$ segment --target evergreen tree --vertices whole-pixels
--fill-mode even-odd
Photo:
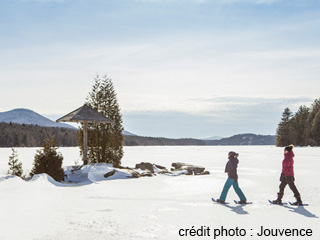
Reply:
[[[61,154],[57,152],[56,141],[53,135],[50,136],[50,137],[44,140],[44,142],[43,149],[37,150],[37,152],[34,159],[33,168],[30,174],[32,176],[36,174],[45,173],[46,173],[50,176],[57,181],[61,181],[64,180],[64,171],[62,168],[62,164],[63,158]]]
[[[320,136],[317,133],[316,125],[314,125],[316,116],[320,110],[320,98],[314,101],[311,107],[310,113],[308,119],[308,130],[309,140],[309,144],[313,146],[318,145],[319,145],[319,143],[316,139]]]
[[[309,110],[310,109],[305,106],[300,106],[298,110],[295,114],[293,118],[290,120],[291,122],[290,136],[292,136],[291,142],[295,145],[302,146],[304,146],[308,144],[308,124]]]
[[[13,175],[23,178],[25,178],[22,176],[23,172],[22,167],[22,163],[18,161],[18,156],[16,151],[13,147],[12,150],[12,155],[8,157],[10,158],[9,159],[8,163],[9,167],[8,173],[9,175]]]
[[[292,139],[291,130],[292,128],[291,123],[290,121],[293,115],[290,109],[288,108],[286,108],[283,113],[282,116],[281,121],[278,126],[277,130],[276,143],[277,146],[285,146],[291,144]]]
[[[313,120],[320,109],[320,98],[315,100],[313,101],[315,102],[313,102],[311,107],[310,116],[309,116],[311,120]]]
[[[314,144],[312,145],[319,146],[320,146],[320,109],[317,114],[315,116],[313,120],[311,131],[313,137],[312,139]]]
[[[120,108],[117,100],[117,96],[111,79],[105,75],[101,79],[98,74],[95,78],[95,83],[92,88],[92,90],[86,100],[87,105],[114,121],[112,124],[98,123],[88,123],[87,127],[88,133],[88,163],[97,163],[101,162],[106,163],[111,163],[116,167],[120,166],[123,155],[123,137],[122,133],[123,129],[122,122],[122,116],[120,112]],[[81,151],[83,151],[83,132],[81,126],[79,133],[79,139],[78,141]]]

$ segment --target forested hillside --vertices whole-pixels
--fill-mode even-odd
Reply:
[[[188,138],[177,139],[173,139],[157,137],[152,137],[132,136],[124,136],[124,146],[155,146],[153,145],[159,146],[163,146],[165,145],[170,146],[177,145],[175,146],[184,145],[206,145],[206,144],[203,140]]]
[[[44,139],[48,138],[50,134],[54,135],[57,141],[57,146],[78,146],[77,129],[73,129],[53,127],[44,127],[33,125],[0,122],[0,147],[37,147],[43,145]],[[157,137],[146,137],[131,135],[124,135],[124,139],[123,146],[169,146],[198,145],[198,146],[205,145],[275,145],[275,136],[271,135],[241,134],[227,138],[223,138],[219,140],[204,140],[189,138],[173,139]]]
[[[272,135],[267,135],[245,134],[240,134],[227,138],[223,138],[219,140],[204,140],[188,138],[177,139],[159,138],[150,137],[132,136],[124,136],[124,145],[131,146],[136,146],[143,145],[141,146],[157,145],[161,146],[166,145],[207,145],[213,146],[222,145],[275,145],[276,136]]]
[[[42,127],[37,125],[21,124],[0,122],[0,147],[37,147],[43,145],[44,139],[48,138],[50,134],[54,135],[57,141],[57,146],[77,146],[77,129],[64,128],[54,127]]]
[[[219,140],[206,140],[206,145],[275,145],[276,140],[276,136],[272,135],[265,135],[247,134],[239,134],[231,137],[225,138],[223,138]]]

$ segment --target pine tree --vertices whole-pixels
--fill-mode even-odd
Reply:
[[[308,119],[308,128],[309,144],[313,146],[318,145],[320,144],[316,139],[320,136],[317,133],[316,124],[315,126],[316,119],[315,121],[316,116],[320,110],[320,98],[314,101],[311,107],[310,113]]]
[[[96,110],[110,119],[114,121],[112,124],[98,123],[88,123],[87,129],[88,131],[88,163],[111,163],[116,167],[120,166],[123,155],[123,137],[122,133],[123,129],[122,122],[122,116],[120,112],[120,108],[117,100],[117,96],[111,79],[105,75],[101,79],[98,74],[95,78],[95,83],[92,88],[92,90],[86,100],[86,104]],[[78,136],[79,137],[78,144],[82,152],[83,150],[83,132],[81,127]]]
[[[305,106],[300,106],[298,110],[290,121],[291,121],[291,127],[290,132],[292,137],[291,141],[294,145],[303,146],[307,145],[308,143],[308,124],[309,110],[310,109]]]
[[[313,137],[312,139],[314,143],[313,145],[318,146],[320,146],[320,109],[317,114],[315,116],[313,120],[311,131]]]
[[[23,176],[22,163],[18,161],[18,156],[16,151],[13,147],[12,150],[12,155],[8,157],[10,158],[9,159],[8,163],[9,167],[8,174],[10,175],[14,175],[19,177],[24,178]]]
[[[277,130],[276,143],[277,146],[285,146],[291,144],[292,139],[291,128],[292,130],[291,122],[290,122],[293,115],[290,109],[288,108],[286,108],[283,113],[282,116],[281,121],[278,126]]]
[[[63,158],[61,154],[57,152],[56,141],[53,135],[50,136],[50,137],[44,140],[44,142],[43,149],[37,150],[37,152],[34,159],[33,168],[30,174],[32,176],[36,174],[45,173],[46,173],[50,176],[57,181],[61,181],[64,180],[64,171],[62,168],[62,164]]]

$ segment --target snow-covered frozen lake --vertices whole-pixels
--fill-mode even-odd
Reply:
[[[270,205],[267,200],[276,198],[283,155],[283,149],[272,146],[185,146],[151,147],[124,147],[125,154],[122,162],[123,166],[134,167],[136,163],[149,162],[165,166],[169,169],[173,162],[184,162],[204,166],[212,174],[204,176],[169,176],[161,175],[136,179],[107,180],[87,185],[72,187],[60,187],[52,184],[45,178],[27,182],[14,178],[5,179],[8,168],[8,159],[11,154],[11,149],[7,148],[0,149],[0,210],[0,240],[34,240],[75,239],[79,240],[90,239],[207,239],[279,239],[282,229],[297,229],[301,235],[312,232],[310,236],[287,236],[286,239],[319,239],[320,235],[320,176],[320,148],[295,147],[295,172],[296,184],[304,202],[309,203],[307,207],[286,205],[282,206]],[[227,177],[224,170],[227,159],[227,153],[232,150],[240,153],[238,170],[239,183],[248,200],[255,203],[251,205],[236,205],[232,201],[238,198],[231,188],[227,198],[229,205],[221,205],[211,202],[211,197],[218,198]],[[25,173],[31,170],[36,148],[17,148],[18,158],[22,162]],[[63,166],[69,166],[80,160],[79,148],[59,148],[64,158]],[[178,234],[195,233],[185,229],[210,229],[209,236],[181,236]],[[283,201],[294,201],[292,191],[287,187]],[[277,231],[278,236],[258,236],[262,227],[266,232]],[[222,229],[231,236],[215,236]],[[236,228],[241,229],[240,233],[245,236],[237,236]]]

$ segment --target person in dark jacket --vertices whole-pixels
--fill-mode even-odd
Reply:
[[[280,183],[279,187],[278,198],[272,202],[277,204],[282,203],[282,198],[284,194],[284,189],[288,184],[290,188],[294,194],[295,199],[296,197],[296,202],[292,203],[295,205],[299,205],[303,203],[302,202],[300,194],[295,185],[294,180],[295,182],[294,173],[294,167],[293,169],[294,162],[293,157],[295,156],[293,152],[293,145],[291,145],[284,148],[284,159],[282,162],[282,172],[280,178],[281,183]]]
[[[217,199],[217,202],[224,203],[229,189],[232,185],[239,198],[240,198],[239,204],[243,204],[247,202],[247,200],[245,196],[239,186],[238,182],[237,167],[239,162],[238,158],[239,154],[232,151],[228,153],[228,157],[229,161],[227,163],[225,168],[225,172],[228,173],[228,178],[225,184],[219,199]]]

